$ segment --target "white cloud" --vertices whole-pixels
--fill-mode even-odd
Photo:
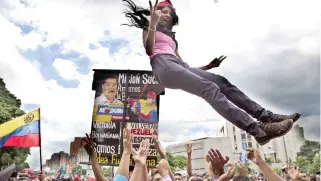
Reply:
[[[64,79],[71,80],[77,79],[77,67],[75,63],[69,60],[65,59],[56,58],[54,61],[53,65],[58,72],[60,76],[64,78]]]
[[[81,74],[70,60],[56,59],[53,65],[62,77],[69,80],[79,80],[79,88],[65,88],[58,84],[56,80],[44,80],[40,73],[38,63],[28,61],[19,54],[17,47],[24,49],[34,49],[39,45],[47,46],[54,43],[65,42],[63,53],[74,50],[79,52],[91,60],[90,68],[127,69],[143,69],[150,70],[149,60],[144,54],[140,31],[119,25],[126,21],[122,12],[121,1],[67,1],[57,0],[53,1],[31,0],[29,6],[21,5],[18,0],[6,0],[0,3],[0,25],[2,32],[0,36],[0,75],[6,82],[8,89],[25,103],[35,103],[41,105],[43,119],[47,121],[43,126],[43,151],[44,159],[49,157],[53,152],[62,149],[69,151],[68,147],[60,148],[60,145],[50,145],[69,140],[76,136],[80,136],[89,131],[92,111],[93,98],[94,94],[91,90],[92,73],[85,75]],[[273,54],[294,47],[300,50],[305,55],[314,53],[318,45],[313,35],[309,35],[318,25],[320,1],[314,0],[306,2],[288,0],[260,2],[253,0],[238,1],[224,0],[215,5],[212,0],[202,0],[202,2],[194,0],[175,0],[174,4],[180,17],[180,25],[175,28],[180,49],[180,53],[184,60],[192,66],[204,65],[216,56],[223,54],[228,55],[228,58],[219,69],[213,71],[228,77],[235,74],[243,75],[250,69],[256,70],[260,64],[266,64],[266,68],[274,69],[274,65],[268,64],[269,60],[263,60],[261,56]],[[215,122],[208,123],[178,124],[178,121],[195,121],[207,119],[222,119],[206,102],[195,96],[176,90],[167,90],[166,95],[161,98],[161,125],[172,125],[172,128],[162,128],[161,138],[166,144],[172,140],[174,129],[176,136],[174,141],[193,139],[204,136],[213,136],[222,125]],[[267,44],[264,52],[260,49],[271,32],[282,32],[291,37],[303,36],[297,43],[290,44],[286,42]],[[99,41],[120,38],[126,39],[130,43],[122,47],[118,51],[111,55],[108,48],[100,46]],[[37,32],[33,32],[22,37],[20,28],[13,25],[10,21],[27,24],[31,23],[37,28]],[[208,126],[214,131],[189,133],[190,128],[200,124]],[[253,93],[249,95],[259,102],[265,103],[264,99]],[[30,161],[37,158],[37,150],[33,149]],[[89,49],[89,43],[97,45],[98,49],[93,50]],[[275,108],[275,105],[266,103],[267,108]],[[48,42],[41,42],[45,35]],[[144,4],[147,8],[148,4],[142,0]]]

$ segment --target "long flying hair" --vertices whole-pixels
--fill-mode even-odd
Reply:
[[[123,0],[123,2],[125,2],[128,9],[124,11],[125,16],[129,19],[129,24],[123,24],[121,25],[126,25],[132,27],[136,27],[142,29],[147,29],[149,26],[149,21],[147,17],[148,16],[152,15],[151,14],[150,10],[136,5],[132,0]],[[172,24],[173,26],[178,25],[179,18],[178,17],[175,10],[172,6],[167,6],[171,8],[172,12]],[[160,10],[166,6],[158,6],[158,8],[156,9]]]

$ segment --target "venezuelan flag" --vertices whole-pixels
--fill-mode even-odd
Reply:
[[[3,147],[31,147],[40,146],[40,109],[35,110],[30,113],[26,114],[0,125],[0,148]]]

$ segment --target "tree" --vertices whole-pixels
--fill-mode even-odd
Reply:
[[[112,171],[111,167],[103,167],[102,170],[103,174],[106,175],[113,173],[112,172]]]
[[[77,166],[73,168],[72,173],[73,175],[77,175],[76,174],[78,175],[81,174],[82,170],[82,167],[79,165],[77,165]]]
[[[253,170],[251,167],[251,164],[248,162],[244,163],[244,164],[247,168],[250,174],[251,173],[253,172]]]
[[[83,169],[81,171],[81,175],[85,175],[83,176],[87,175],[87,170]]]
[[[282,174],[282,169],[280,168],[273,168],[273,171],[279,175],[280,177]]]
[[[277,163],[281,163],[282,161],[280,159],[276,158],[275,161]]]
[[[269,164],[273,163],[274,159],[272,158],[265,158],[265,162]]]
[[[311,163],[312,163],[314,158],[316,154],[320,153],[320,142],[314,141],[312,141],[306,140],[302,146],[300,148],[300,152],[298,152],[297,156],[306,157],[306,160]]]
[[[16,117],[23,115],[24,113],[20,108],[21,104],[21,100],[17,99],[16,96],[11,93],[6,89],[5,84],[2,78],[0,78],[0,124],[2,124]],[[9,165],[10,165],[14,163],[19,167],[21,168],[25,166],[24,163],[30,153],[30,149],[28,148],[16,148],[12,147],[14,148],[4,148],[0,149],[0,171]]]
[[[297,158],[296,156],[295,164],[298,168],[299,167],[300,172],[305,173],[306,173],[308,168],[309,162],[307,159],[307,157],[302,156],[298,156]]]
[[[168,152],[166,152],[167,161],[168,161],[170,168],[174,171],[181,170],[185,168],[186,168],[186,157],[182,156],[175,156]],[[158,155],[158,160],[159,162],[160,158]]]
[[[320,155],[318,154],[316,154],[314,158],[313,157],[313,161],[312,164],[309,165],[307,169],[307,173],[314,174],[316,174],[316,172],[320,172]]]
[[[11,158],[11,155],[8,153],[3,153],[0,160],[2,165],[7,165],[7,166],[11,165],[12,161],[13,162]]]
[[[29,164],[26,162],[23,163],[19,165],[16,165],[16,169],[17,171],[21,171],[26,168],[30,168]]]
[[[182,156],[174,156],[173,167],[174,167],[176,171],[178,169],[180,170],[184,170],[182,169],[186,168],[186,162],[187,164],[186,157]]]

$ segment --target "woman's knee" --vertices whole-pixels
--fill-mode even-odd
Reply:
[[[219,75],[215,75],[217,80],[217,82],[216,80],[218,86],[219,86],[222,91],[224,91],[224,89],[226,89],[232,86],[234,86],[234,85],[230,83],[228,79],[223,76]]]

